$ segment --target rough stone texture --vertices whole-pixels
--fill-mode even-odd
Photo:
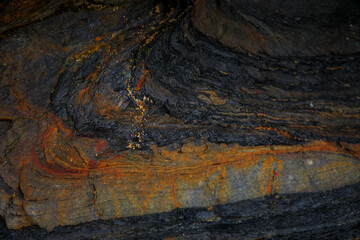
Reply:
[[[255,239],[357,239],[360,233],[360,209],[359,205],[360,183],[335,190],[313,193],[275,195],[259,199],[247,200],[229,204],[215,206],[211,208],[180,208],[170,212],[107,220],[108,221],[99,220],[72,226],[55,227],[51,232],[35,227],[26,228],[21,231],[5,229],[0,235],[4,239],[120,239]]]
[[[88,238],[84,232],[95,226],[108,226],[108,230],[91,230],[94,238],[139,237],[148,236],[154,238],[178,237],[187,231],[192,239],[238,237],[298,237],[303,234],[307,238],[332,236],[345,238],[358,237],[359,216],[360,148],[360,14],[360,3],[353,1],[324,0],[291,2],[278,1],[216,0],[177,1],[95,1],[6,1],[0,5],[0,100],[1,165],[0,170],[0,213],[10,230],[35,225],[53,232],[47,233],[38,228],[25,228],[24,233],[4,229],[4,237],[22,238],[25,233],[36,239],[36,232],[45,238],[54,239],[67,232],[70,238]],[[168,223],[154,232],[149,230],[164,221]],[[134,226],[123,221],[128,218],[135,222]],[[181,223],[171,230],[166,229],[177,222]],[[344,231],[345,235],[333,235],[337,231]],[[304,224],[305,219],[315,224]],[[287,198],[294,199],[289,206]],[[141,227],[148,220],[149,226]],[[85,223],[77,226],[58,227]]]

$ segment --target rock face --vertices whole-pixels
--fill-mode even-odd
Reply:
[[[303,193],[318,199],[322,191],[334,189],[338,194],[347,193],[342,205],[334,207],[349,215],[346,221],[356,225],[346,230],[351,233],[359,223],[360,205],[359,195],[351,195],[358,187],[360,180],[360,4],[355,1],[257,1],[239,0],[217,1],[213,0],[181,1],[98,1],[30,1],[23,5],[14,0],[1,3],[0,81],[0,151],[1,155],[0,178],[0,213],[10,230],[35,225],[50,230],[57,226],[72,225],[92,221],[168,212],[177,209],[217,206],[215,212],[196,210],[193,214],[211,223],[230,208],[240,217],[242,208],[253,203],[267,206],[266,201],[274,196],[299,196]],[[324,219],[317,222],[319,229],[336,225],[322,225],[330,215],[331,203],[321,200]],[[337,201],[340,197],[323,195]],[[296,214],[301,214],[301,207],[296,207]],[[272,199],[285,209],[282,202]]]

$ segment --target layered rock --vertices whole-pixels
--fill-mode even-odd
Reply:
[[[266,2],[200,0],[193,2],[168,3],[152,1],[131,3],[127,1],[57,2],[57,7],[43,6],[49,11],[39,11],[39,17],[48,16],[42,21],[34,21],[33,16],[22,12],[16,21],[11,19],[2,26],[1,45],[1,125],[0,209],[8,227],[14,229],[34,225],[51,230],[56,226],[77,224],[90,221],[166,212],[179,208],[210,207],[273,195],[324,191],[360,183],[359,109],[360,105],[359,88],[360,50],[358,4],[331,1],[327,4],[322,1],[298,3],[299,11],[288,11],[292,7],[280,1],[271,1],[270,15],[265,10],[268,6]],[[4,11],[12,11],[8,4]]]

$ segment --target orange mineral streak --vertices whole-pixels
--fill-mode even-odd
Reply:
[[[98,77],[99,73],[100,73],[101,67],[98,65],[94,71],[92,72],[86,77],[86,81],[94,82]]]
[[[85,88],[80,90],[77,97],[77,104],[81,105],[85,105],[90,103],[91,99],[91,97],[89,93],[89,87],[87,87]]]
[[[140,78],[138,84],[137,84],[135,89],[136,91],[140,91],[141,88],[144,83],[149,72],[147,71],[149,70],[146,70],[144,75]]]
[[[267,154],[266,158],[264,160],[262,165],[262,169],[263,175],[259,176],[264,178],[260,181],[259,190],[265,195],[270,195],[276,192],[276,178],[279,172],[281,172],[282,168],[282,162],[278,159],[272,154]],[[268,181],[267,187],[265,190],[265,185],[262,184],[262,182],[266,182],[264,181]]]
[[[144,72],[145,70],[145,72],[139,80],[139,81],[135,88],[135,91],[140,91],[141,89],[141,88],[145,82],[148,75],[149,75],[149,71],[146,69],[145,68],[145,67],[144,63],[141,63],[143,69],[145,69]]]
[[[69,129],[65,128],[57,117],[49,115],[48,129],[43,135],[41,143],[45,156],[40,158],[34,149],[32,155],[36,168],[56,178],[87,179],[96,171],[98,183],[102,190],[109,193],[115,192],[114,196],[122,195],[121,200],[113,198],[116,216],[127,214],[118,201],[128,201],[139,214],[153,213],[154,209],[153,205],[163,201],[165,209],[181,208],[187,197],[181,192],[189,186],[196,188],[204,186],[208,194],[214,194],[218,204],[222,204],[228,202],[228,195],[231,190],[227,173],[229,168],[233,171],[247,171],[260,166],[261,174],[255,176],[261,194],[268,195],[276,192],[277,179],[282,173],[282,161],[277,158],[283,154],[289,154],[319,152],[327,152],[353,157],[353,153],[359,150],[359,144],[348,145],[351,153],[338,145],[323,141],[315,141],[305,145],[281,146],[267,146],[245,147],[234,144],[230,145],[222,144],[205,143],[201,145],[185,144],[180,150],[170,150],[164,147],[155,147],[147,151],[134,151],[130,150],[124,151],[119,154],[110,154],[105,139],[87,139],[83,141],[78,140]],[[333,167],[337,169],[341,165],[348,167],[352,164],[340,161],[324,167],[324,171]],[[95,158],[95,153],[107,150],[107,154],[99,155]],[[93,203],[101,207],[101,198]],[[97,212],[105,211],[100,207],[96,207]],[[209,202],[210,206],[215,202]]]
[[[89,167],[85,168],[79,166],[83,166],[82,165],[79,154],[75,149],[70,143],[72,136],[71,130],[65,128],[62,123],[60,119],[54,116],[50,116],[49,119],[50,123],[47,130],[43,135],[41,142],[42,148],[46,158],[39,159],[37,154],[35,150],[33,152],[33,158],[35,165],[49,174],[57,176],[78,176],[76,175],[84,176],[87,174]]]
[[[339,147],[334,144],[322,141],[318,141],[306,145],[288,146],[276,146],[273,150],[269,147],[265,146],[251,147],[243,147],[236,145],[215,146],[209,151],[206,144],[198,146],[189,145],[184,147],[185,152],[171,151],[161,148],[153,148],[152,154],[145,156],[153,161],[144,161],[144,154],[140,152],[134,152],[126,151],[121,154],[109,157],[99,160],[96,166],[99,170],[104,172],[111,171],[111,175],[119,177],[128,174],[136,174],[149,172],[153,171],[160,175],[174,174],[187,181],[191,181],[196,177],[188,179],[188,176],[209,175],[217,171],[224,171],[223,166],[228,165],[233,167],[244,168],[250,167],[259,161],[260,157],[266,155],[273,155],[286,154],[300,152],[330,152],[337,153],[342,151]],[[87,161],[89,165],[80,167],[68,160],[72,158],[74,163],[79,162],[80,157],[71,142],[72,133],[62,125],[59,119],[53,117],[47,131],[43,134],[42,145],[45,155],[45,165],[38,163],[41,168],[55,175],[85,175],[89,169],[95,167],[89,155]],[[95,151],[100,151],[107,146],[104,140],[94,139]],[[52,170],[51,164],[59,165],[65,171],[60,173]],[[264,168],[269,168],[270,163],[264,162]],[[186,147],[193,150],[186,153]],[[183,173],[186,177],[180,177]],[[123,174],[114,173],[118,171]]]
[[[176,194],[175,187],[176,183],[175,180],[171,186],[172,198],[173,202],[176,207],[177,208],[181,208],[181,205],[177,202],[176,198]]]
[[[145,171],[153,170],[160,174],[179,174],[179,172],[186,172],[186,175],[197,173],[206,169],[212,173],[212,169],[220,170],[223,164],[224,165],[236,166],[240,168],[246,168],[252,166],[259,161],[259,157],[268,154],[276,155],[281,154],[285,154],[301,152],[329,152],[338,153],[343,152],[336,145],[322,141],[317,141],[307,145],[287,146],[276,146],[276,149],[272,150],[268,146],[250,147],[243,147],[236,145],[220,147],[207,151],[195,152],[184,152],[170,151],[163,149],[155,149],[159,152],[156,159],[152,156],[147,156],[155,161],[145,163],[140,153],[123,152],[125,154],[107,159],[103,159],[99,167],[104,171],[111,169],[122,169],[132,173],[141,173]],[[203,147],[201,146],[193,146],[195,150]]]
[[[289,134],[289,133],[285,131],[281,131],[275,128],[271,127],[263,127],[262,126],[254,128],[257,130],[265,130],[274,131],[278,133],[282,136],[288,138],[293,138],[293,136]]]
[[[94,97],[95,108],[96,112],[100,115],[105,116],[105,118],[109,119],[113,117],[115,113],[119,112],[119,107],[112,102],[111,100],[107,99],[102,95],[98,93],[96,93]]]
[[[267,189],[266,195],[270,195],[272,192],[274,177],[274,171],[275,170],[271,169],[270,178]]]
[[[87,49],[81,52],[76,53],[70,58],[77,61],[81,61],[89,56],[100,49],[100,48],[106,44],[103,43],[97,43],[91,46]]]

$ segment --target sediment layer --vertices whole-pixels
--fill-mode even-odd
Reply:
[[[360,88],[359,84],[360,52],[358,3],[331,1],[320,12],[313,8],[317,4],[322,6],[323,1],[298,3],[300,11],[286,11],[290,7],[280,1],[271,1],[275,9],[272,15],[263,13],[268,6],[264,2],[199,0],[194,2],[118,1],[82,1],[76,4],[70,1],[54,1],[39,9],[35,0],[28,9],[38,9],[38,14],[21,11],[15,21],[11,16],[11,3],[5,4],[1,34],[0,131],[2,138],[0,145],[1,161],[0,174],[0,213],[9,228],[14,229],[34,225],[51,230],[56,226],[77,224],[90,221],[168,212],[178,208],[209,207],[282,194],[320,192],[360,183]]]

